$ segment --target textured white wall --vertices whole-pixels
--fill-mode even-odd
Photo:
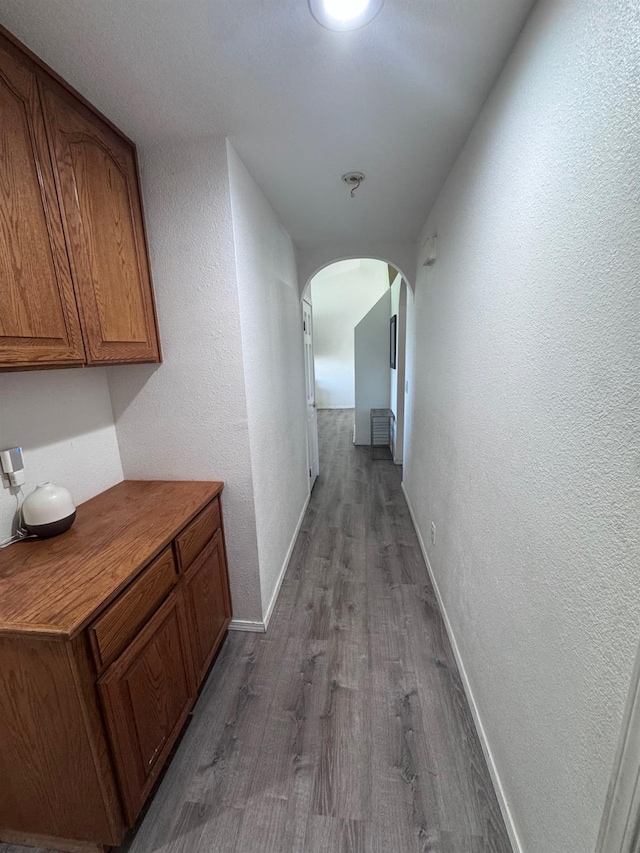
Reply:
[[[405,481],[525,853],[589,853],[594,847],[640,631],[640,396],[640,206],[637,198],[640,169],[640,7],[635,0],[540,0],[424,227],[424,237],[438,230],[438,260],[430,270],[418,266],[409,381],[414,384]],[[435,548],[428,537],[431,520],[438,524]]]
[[[319,408],[353,408],[355,404],[354,387],[354,328],[389,287],[388,268],[386,264],[377,260],[364,259],[343,261],[325,268],[314,277],[310,287],[313,307],[316,401]]]
[[[124,471],[127,478],[192,479],[222,479],[226,484],[223,496],[234,618],[255,621],[262,619],[255,517],[244,382],[226,146],[225,139],[211,138],[193,142],[173,142],[140,150],[143,193],[164,361],[161,366],[126,366],[110,369],[110,389]]]
[[[355,328],[355,370],[356,382],[355,405],[355,443],[361,445],[370,445],[370,408],[388,408],[390,403],[389,370],[389,322],[391,314],[391,290],[388,286],[385,292]]]
[[[278,588],[309,491],[303,356],[302,316],[299,297],[295,255],[292,241],[259,188],[232,147],[228,143],[229,171],[248,421],[254,492],[263,616],[269,614],[273,598]]]
[[[123,477],[105,370],[100,368],[24,372],[0,375],[0,449],[22,445],[27,479],[23,491],[26,496],[39,482],[51,481],[69,488],[77,504],[120,482]],[[0,542],[11,535],[17,500],[9,490],[0,487]]]

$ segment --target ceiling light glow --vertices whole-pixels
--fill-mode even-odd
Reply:
[[[382,7],[384,0],[308,0],[311,13],[318,23],[329,29],[340,31],[353,30],[362,27],[374,19]]]
[[[329,16],[340,21],[349,21],[357,18],[364,13],[369,5],[369,0],[323,0],[323,5],[325,10]]]

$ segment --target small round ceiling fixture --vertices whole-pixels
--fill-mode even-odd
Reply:
[[[309,0],[310,11],[318,23],[327,28],[338,31],[345,31],[358,29],[373,20],[382,7],[384,0]]]
[[[357,171],[349,172],[342,175],[342,181],[351,187],[351,194],[352,199],[355,195],[355,191],[360,187],[360,185],[365,179],[364,173]]]

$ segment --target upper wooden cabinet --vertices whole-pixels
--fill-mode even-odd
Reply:
[[[38,366],[50,364],[83,364],[84,350],[52,170],[35,74],[0,43],[0,364],[17,367]]]
[[[97,364],[128,361],[157,361],[159,356],[150,276],[147,263],[145,238],[134,148],[64,91],[55,91],[45,84],[41,86],[46,125],[52,147],[53,160],[73,277],[77,293],[88,364]]]
[[[9,38],[0,36],[0,369],[23,369],[34,367],[160,362],[160,352],[139,185],[135,146]]]

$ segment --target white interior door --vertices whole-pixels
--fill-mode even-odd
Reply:
[[[304,342],[305,377],[307,412],[308,445],[310,488],[312,488],[319,473],[318,444],[317,417],[317,410],[315,398],[315,378],[314,363],[312,306],[307,300],[303,300],[303,320]]]

